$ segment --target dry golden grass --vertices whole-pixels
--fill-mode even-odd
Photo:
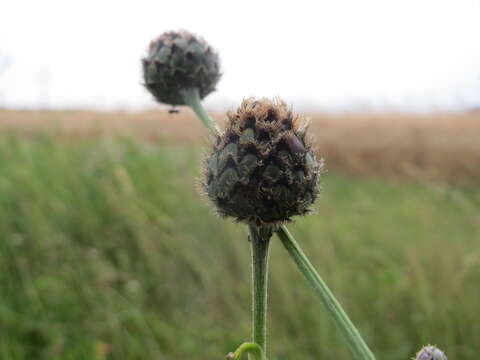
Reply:
[[[436,115],[425,116],[392,114],[388,115],[317,116],[312,117],[311,129],[319,146],[319,152],[325,156],[328,165],[351,173],[370,174],[391,176],[404,175],[423,178],[445,179],[460,182],[480,178],[480,114]]]
[[[353,174],[390,176],[407,175],[412,177],[441,179],[460,182],[480,179],[480,113],[470,113],[451,115],[409,115],[395,114],[373,115],[335,115],[313,114],[309,116],[311,120],[311,132],[318,146],[319,154],[325,158],[328,168],[339,170]],[[110,134],[128,134],[152,140],[161,139],[168,142],[189,143],[202,142],[205,137],[205,131],[200,123],[189,110],[183,110],[178,114],[170,114],[161,110],[154,110],[137,113],[116,112],[104,113],[88,111],[38,111],[0,110],[0,127],[2,131],[13,129],[27,135],[33,134],[53,128],[58,136],[69,138],[82,138]],[[221,121],[224,115],[216,115],[217,120]]]

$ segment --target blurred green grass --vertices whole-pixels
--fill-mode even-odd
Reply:
[[[250,280],[249,247],[244,226],[215,218],[207,202],[197,191],[202,149],[113,138],[64,141],[49,135],[25,137],[12,134],[0,137],[0,359],[219,359],[250,337]],[[321,274],[333,290],[379,359],[407,360],[425,343],[436,343],[453,359],[476,359],[480,330],[480,187],[457,187],[441,184],[387,182],[380,179],[357,179],[327,172],[322,181],[323,192],[315,213],[298,221],[290,227]],[[270,359],[349,359],[348,349],[318,301],[276,239],[271,257],[269,340]]]

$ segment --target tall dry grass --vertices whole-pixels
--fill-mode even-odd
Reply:
[[[480,179],[480,113],[420,115],[392,114],[363,114],[341,115],[310,114],[312,133],[318,146],[318,153],[325,158],[329,169],[340,170],[349,174],[392,176],[405,176],[462,182]],[[154,110],[136,113],[118,112],[103,113],[90,111],[38,111],[0,110],[0,130],[14,129],[28,135],[52,129],[60,136],[67,138],[82,138],[108,134],[123,134],[137,136],[147,139],[179,143],[198,143],[204,141],[205,132],[201,125],[189,110],[183,110],[178,114],[171,114],[162,110]],[[216,113],[215,118],[221,122],[224,116]]]

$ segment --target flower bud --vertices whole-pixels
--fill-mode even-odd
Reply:
[[[305,125],[299,117],[294,115],[282,100],[255,99],[251,98],[245,100],[235,112],[228,113],[228,123],[225,132],[218,136],[213,150],[206,159],[204,187],[209,197],[216,206],[218,213],[223,216],[231,216],[237,220],[262,225],[273,225],[287,221],[293,216],[306,214],[318,195],[318,184],[322,163],[317,161],[313,150],[305,135]]]
[[[214,90],[217,83],[220,78],[220,67],[218,54],[202,39],[184,30],[166,32],[150,43],[147,56],[142,59],[142,67],[145,86],[158,102],[174,105],[185,105],[182,91],[186,89],[198,89],[201,100]]]
[[[428,345],[422,348],[417,354],[415,360],[448,360],[447,357],[444,352],[439,349],[436,346]]]

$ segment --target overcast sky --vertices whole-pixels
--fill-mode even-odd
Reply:
[[[141,85],[139,60],[152,38],[167,30],[184,28],[200,34],[220,52],[224,75],[216,92],[206,99],[210,107],[235,105],[247,96],[281,96],[294,105],[330,110],[345,110],[357,108],[414,110],[460,110],[480,105],[480,0],[409,0],[249,1],[187,1],[173,0],[99,1],[8,0],[3,4],[0,16],[0,106],[17,107],[72,107],[141,109],[156,106]]]

